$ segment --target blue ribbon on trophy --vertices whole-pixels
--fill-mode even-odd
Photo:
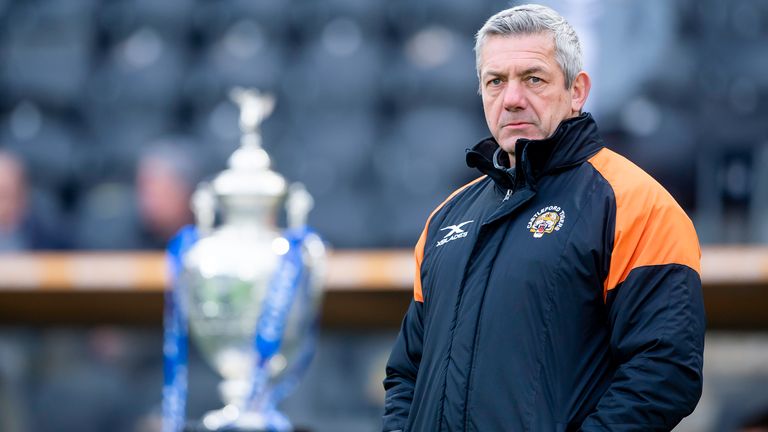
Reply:
[[[269,400],[264,403],[268,408],[274,408],[278,402],[287,396],[298,383],[300,377],[306,370],[309,366],[314,355],[319,331],[319,315],[312,313],[311,284],[309,277],[309,272],[304,271],[300,284],[300,293],[301,299],[296,306],[300,308],[298,315],[302,317],[301,328],[304,329],[306,336],[295,361],[286,372],[284,377],[271,391]],[[316,233],[307,230],[302,243],[310,241],[323,242]]]
[[[254,341],[256,363],[254,367],[251,389],[248,406],[258,404],[266,412],[271,414],[268,419],[268,429],[276,431],[290,430],[291,426],[287,418],[275,410],[276,405],[298,381],[298,377],[306,370],[313,355],[316,338],[317,318],[307,312],[310,308],[311,297],[310,292],[309,274],[306,270],[303,255],[304,246],[307,239],[317,235],[305,226],[286,230],[284,237],[288,242],[289,248],[282,258],[263,301],[262,312],[258,321]],[[301,327],[308,333],[297,360],[281,381],[273,389],[266,389],[270,377],[269,362],[279,350],[291,307],[298,307],[302,309],[299,315],[303,320]]]
[[[163,420],[163,432],[177,432],[183,429],[184,425],[187,393],[187,364],[188,342],[187,319],[184,297],[185,293],[183,284],[178,280],[182,267],[182,257],[195,243],[199,238],[197,230],[194,226],[189,225],[182,228],[170,242],[167,248],[167,257],[171,287],[164,295],[164,342],[163,346],[164,362],[164,377],[162,410]]]

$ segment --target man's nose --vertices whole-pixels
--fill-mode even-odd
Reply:
[[[523,86],[519,83],[514,81],[510,81],[504,90],[503,99],[503,106],[506,111],[519,111],[525,109],[527,106],[527,100],[525,96],[525,92]]]

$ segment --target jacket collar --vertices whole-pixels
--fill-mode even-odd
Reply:
[[[467,165],[472,168],[476,168],[493,179],[500,186],[505,189],[514,189],[528,182],[533,188],[540,177],[556,171],[580,164],[599,151],[604,145],[598,133],[597,126],[591,114],[585,113],[579,116],[562,121],[556,130],[550,137],[539,140],[519,139],[515,146],[515,170],[509,170],[509,161],[505,152],[496,152],[500,147],[494,138],[486,138],[467,151],[466,158]]]

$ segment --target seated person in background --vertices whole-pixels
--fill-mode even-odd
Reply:
[[[190,206],[190,197],[200,177],[198,164],[188,149],[180,145],[173,138],[152,143],[141,153],[136,167],[134,184],[114,181],[97,184],[82,197],[77,218],[76,240],[75,245],[78,249],[127,250],[137,249],[164,249],[172,236],[183,226],[194,221]]]
[[[0,149],[0,252],[49,249],[60,249],[66,246],[63,237],[65,230],[58,222],[52,200],[45,200],[41,193],[39,202],[32,199],[25,168],[21,159],[9,152]]]
[[[198,180],[197,168],[195,162],[189,155],[178,148],[169,146],[160,146],[152,149],[143,156],[137,168],[136,179],[136,190],[140,216],[144,230],[148,236],[147,245],[159,248],[164,248],[168,242],[182,226],[193,223],[193,217],[190,206],[190,198]]]

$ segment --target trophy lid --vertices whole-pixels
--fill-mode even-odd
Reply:
[[[241,145],[230,157],[228,163],[229,167],[218,175],[212,182],[214,193],[219,196],[246,196],[266,198],[277,198],[285,195],[287,187],[285,179],[279,174],[270,169],[270,158],[261,145],[261,135],[260,126],[263,120],[270,115],[274,107],[275,100],[273,96],[261,93],[254,89],[234,88],[230,95],[233,101],[240,106],[240,119],[239,124],[242,132]]]

